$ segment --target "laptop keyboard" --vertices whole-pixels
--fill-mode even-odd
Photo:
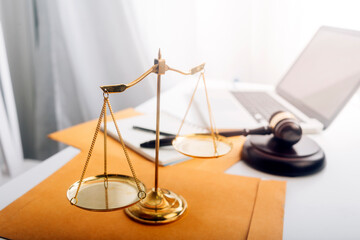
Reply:
[[[263,122],[264,120],[268,121],[273,113],[277,111],[284,111],[291,112],[287,108],[277,101],[266,92],[231,92],[235,97],[248,111],[258,122]],[[302,122],[299,117],[295,115],[296,118],[301,122]]]

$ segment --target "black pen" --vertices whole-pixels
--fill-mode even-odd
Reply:
[[[239,130],[235,131],[229,131],[219,132],[219,135],[226,137],[236,136],[241,135],[247,135],[247,134],[246,130]],[[172,145],[172,141],[174,140],[176,136],[169,136],[171,137],[162,138],[159,140],[160,144],[158,144],[162,147],[163,146],[168,146]],[[155,148],[155,140],[151,140],[140,144],[140,147],[147,148]],[[202,133],[205,134],[210,134],[208,133]]]
[[[162,138],[159,140],[160,144],[158,144],[162,147],[163,146],[168,146],[172,145],[172,141],[174,140],[176,136],[169,136],[171,137]],[[145,142],[140,144],[140,147],[147,148],[155,148],[155,141],[157,140],[150,140],[152,141]]]
[[[145,128],[137,126],[133,126],[133,129],[135,129],[148,132],[155,133],[156,135],[156,131],[152,129]],[[160,131],[160,133],[159,131],[160,135],[166,136],[170,136],[175,137],[175,134],[173,134],[165,132]]]

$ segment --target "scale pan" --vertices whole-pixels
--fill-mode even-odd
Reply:
[[[204,158],[219,157],[224,155],[230,152],[232,148],[232,144],[227,140],[227,138],[219,135],[215,135],[215,144],[217,148],[217,151],[215,151],[213,137],[211,134],[192,134],[186,135],[176,137],[173,141],[172,144],[177,151],[185,155],[192,157]]]
[[[90,177],[83,179],[82,183],[77,196],[77,201],[73,198],[75,195],[80,181],[78,181],[71,185],[67,192],[67,198],[76,206],[87,210],[98,211],[111,211],[128,207],[140,201],[140,198],[138,197],[139,191],[136,185],[136,182],[134,178],[126,175],[108,174],[108,187],[105,189],[105,175],[99,175]],[[145,185],[138,180],[141,191],[145,191]]]

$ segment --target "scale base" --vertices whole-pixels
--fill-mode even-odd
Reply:
[[[315,173],[323,169],[325,165],[325,155],[323,151],[316,142],[305,136],[303,136],[299,142],[292,146],[289,146],[277,140],[271,136],[253,135],[255,136],[249,136],[244,144],[241,155],[241,159],[245,161],[249,165],[254,168],[261,171],[277,175],[294,177],[307,175]]]
[[[125,213],[132,219],[141,223],[152,224],[162,224],[169,223],[175,221],[179,219],[183,216],[187,209],[187,204],[186,200],[182,197],[166,189],[158,188],[157,193],[154,188],[148,192],[146,198],[134,205],[130,207],[125,209]]]

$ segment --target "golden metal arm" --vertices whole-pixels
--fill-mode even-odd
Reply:
[[[200,65],[191,69],[190,72],[183,72],[179,70],[171,68],[167,66],[168,69],[166,70],[169,70],[177,72],[184,75],[193,75],[203,70],[205,65],[205,63],[204,63]]]
[[[155,59],[155,64],[148,70],[138,78],[130,83],[126,84],[108,85],[99,87],[106,93],[113,93],[122,92],[131,87],[135,85],[141,81],[151,73],[155,73],[159,75],[164,75],[166,71],[171,70],[169,71],[174,71],[184,75],[192,75],[197,73],[203,70],[205,65],[205,63],[202,64],[194,68],[193,68],[188,72],[183,72],[179,70],[171,68],[167,65],[166,66],[165,61],[166,60],[158,58],[160,59]]]
[[[149,75],[150,73],[157,72],[158,66],[158,64],[156,64],[153,66],[138,78],[135,80],[128,84],[123,84],[111,85],[101,86],[100,88],[105,92],[109,93],[113,93],[122,92],[126,90],[126,89],[135,85]]]

